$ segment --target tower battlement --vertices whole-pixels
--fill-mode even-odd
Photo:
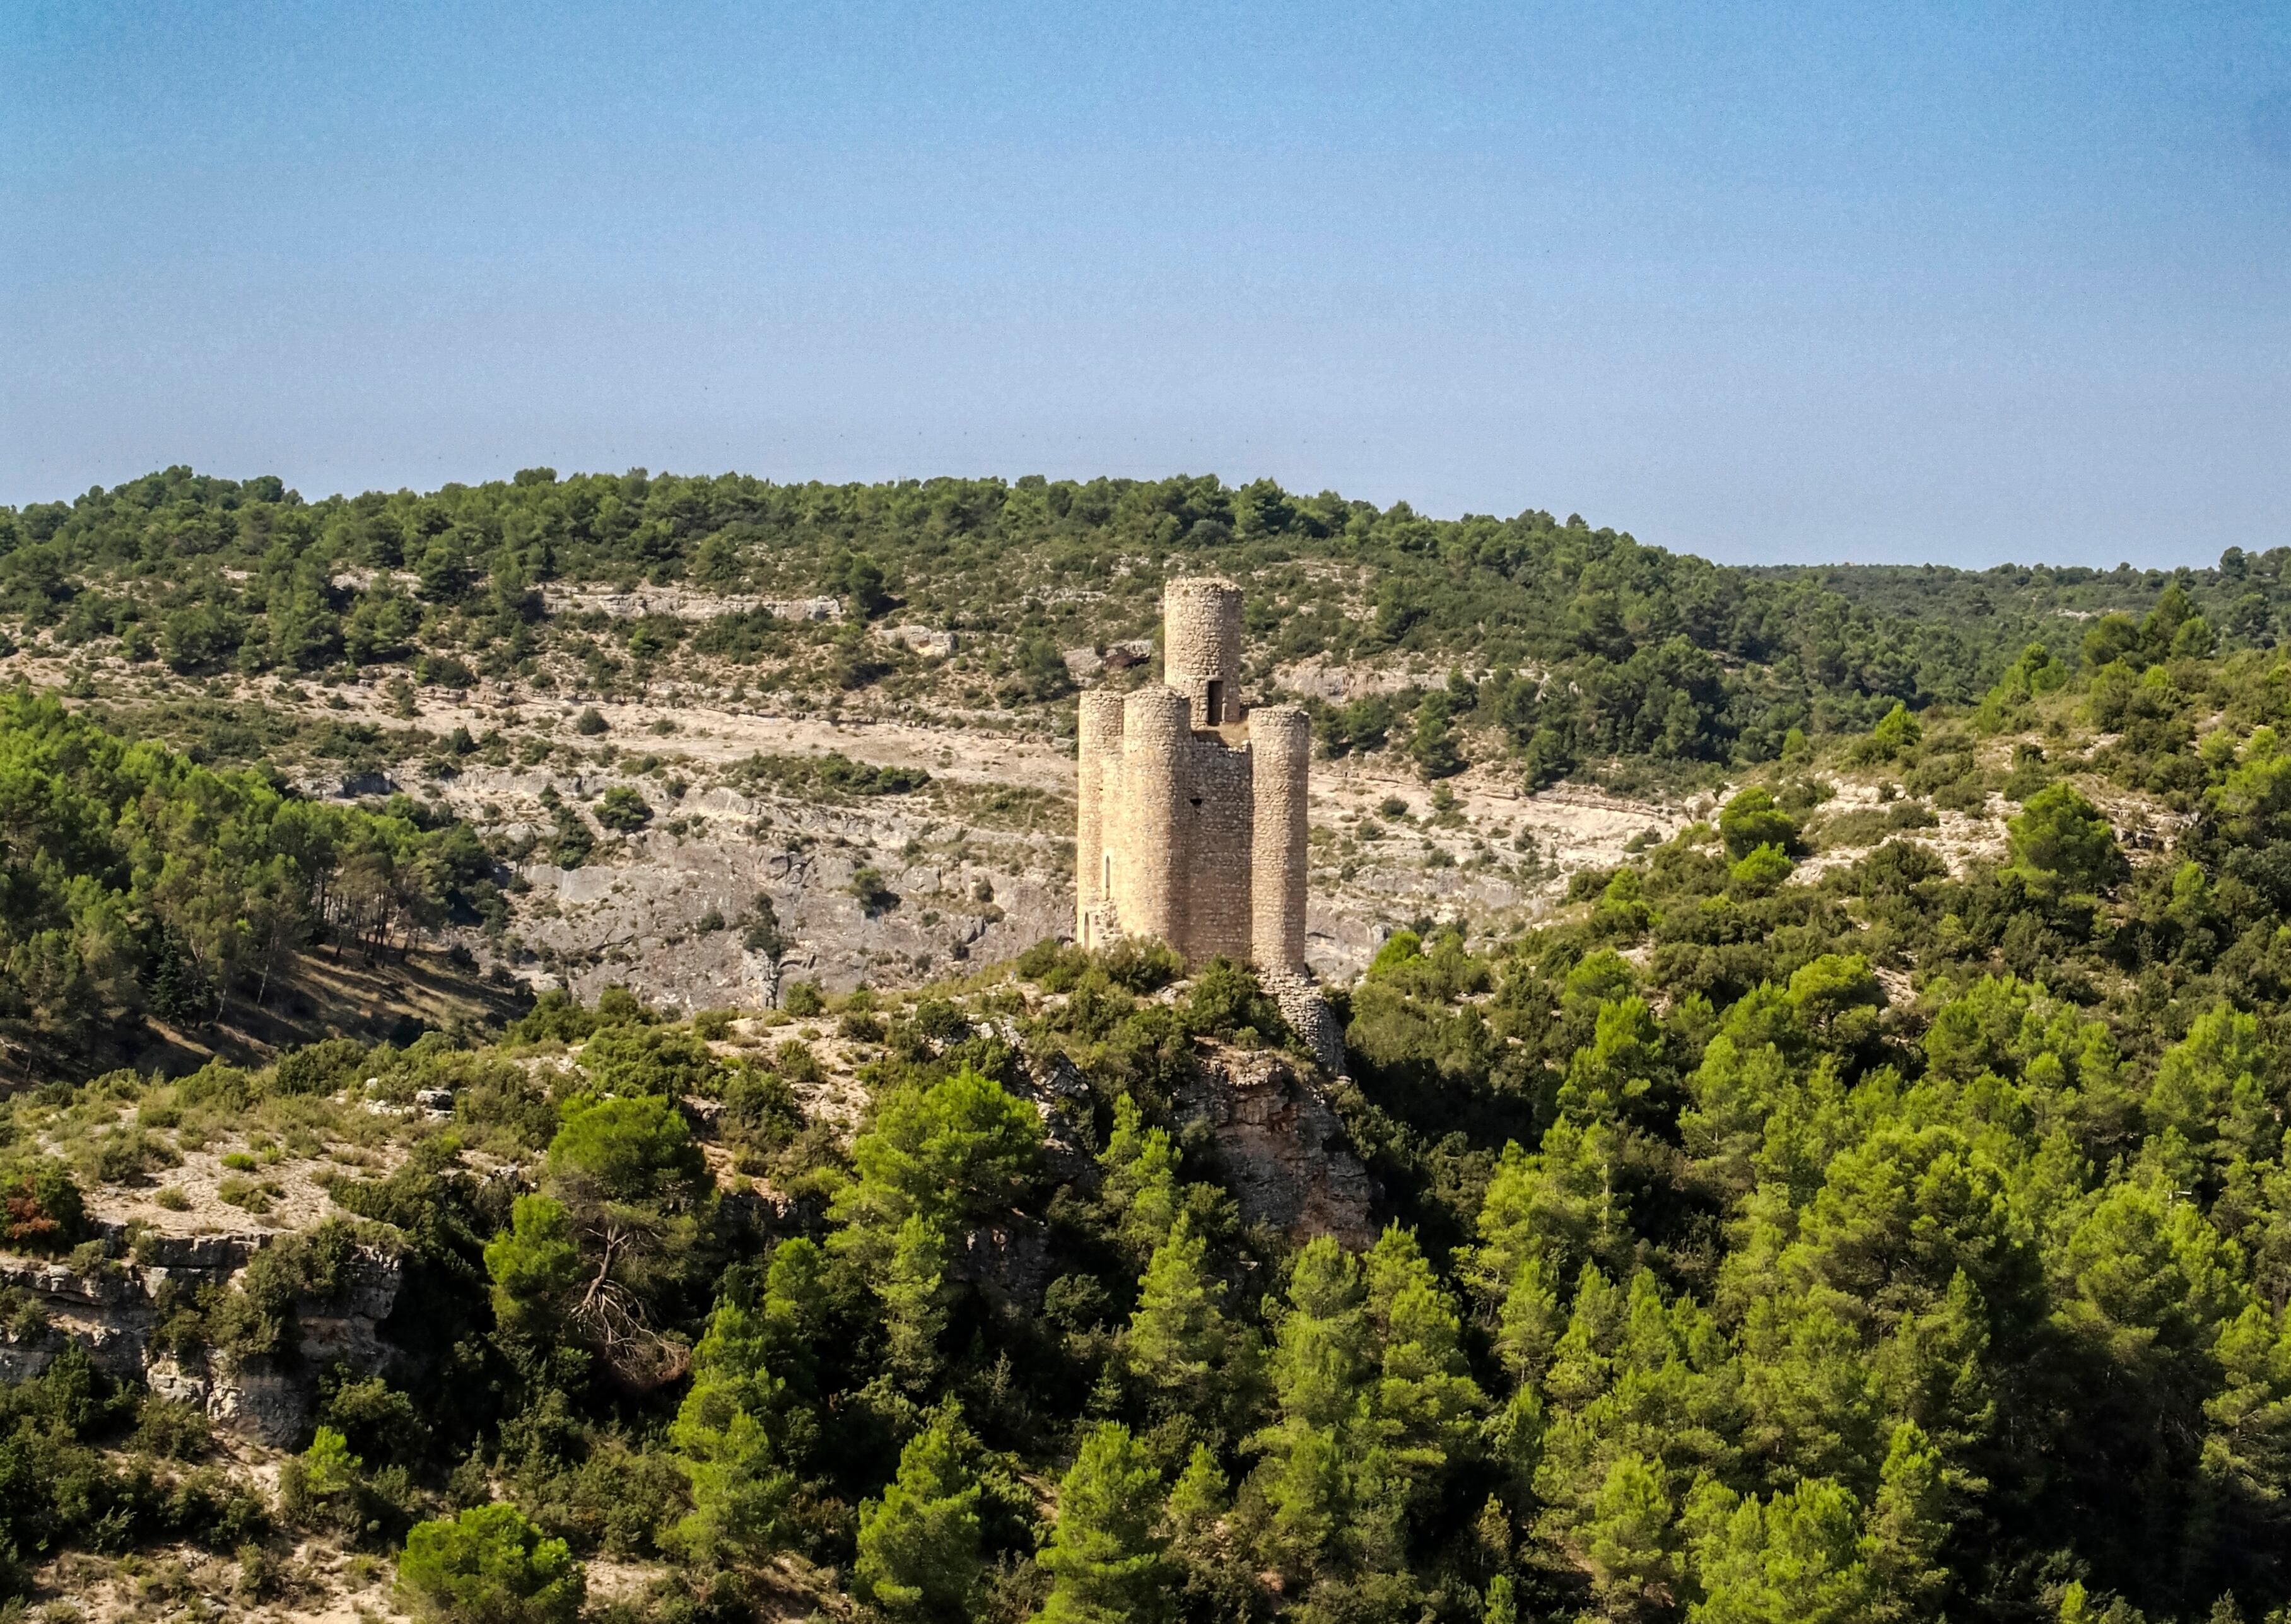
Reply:
[[[1164,681],[1123,695],[1095,689],[1081,695],[1078,743],[1077,940],[1097,948],[1124,936],[1157,937],[1194,961],[1220,954],[1272,971],[1299,971],[1304,965],[1309,725],[1304,711],[1293,706],[1242,707],[1239,696],[1241,595],[1230,581],[1196,577],[1170,580],[1164,591]]]

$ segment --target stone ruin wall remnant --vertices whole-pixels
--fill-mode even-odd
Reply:
[[[1081,695],[1078,740],[1077,940],[1097,948],[1125,936],[1159,938],[1194,961],[1221,954],[1280,973],[1304,971],[1308,726],[1306,713],[1295,706],[1243,707],[1239,697],[1241,594],[1232,583],[1209,577],[1170,581],[1164,597],[1164,680],[1123,695],[1095,689]]]

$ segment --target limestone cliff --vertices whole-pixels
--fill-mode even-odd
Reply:
[[[190,1236],[141,1235],[132,1242],[117,1226],[107,1226],[105,1258],[68,1263],[0,1254],[0,1284],[20,1295],[20,1310],[0,1333],[0,1379],[13,1381],[36,1376],[73,1342],[85,1348],[94,1366],[117,1380],[144,1380],[156,1394],[196,1405],[225,1430],[277,1448],[299,1443],[309,1430],[318,1375],[341,1364],[363,1376],[386,1370],[395,1355],[382,1331],[395,1305],[402,1278],[400,1259],[368,1247],[353,1250],[330,1294],[293,1298],[292,1351],[241,1355],[221,1348],[172,1349],[156,1340],[168,1288],[230,1287],[259,1251],[278,1237],[264,1234]]]
[[[1204,1122],[1211,1131],[1220,1173],[1234,1193],[1244,1224],[1263,1223],[1302,1237],[1331,1234],[1349,1246],[1365,1246],[1376,1236],[1371,1211],[1379,1189],[1349,1146],[1345,1130],[1317,1081],[1283,1052],[1207,1045],[1202,1051],[1194,1079],[1178,1090],[1176,1104],[1181,1114]]]

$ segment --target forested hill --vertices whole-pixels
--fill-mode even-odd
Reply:
[[[1930,564],[1756,567],[1750,573],[1773,583],[1814,584],[1887,620],[1909,619],[1955,626],[1973,643],[2016,653],[2030,641],[2046,641],[2058,652],[2074,651],[2093,623],[2114,614],[2139,617],[2148,613],[2168,587],[2176,584],[2199,608],[2224,647],[2271,647],[2283,638],[2291,547],[2255,553],[2230,546],[2214,568],[2136,569],[2125,562],[2111,569],[2008,564],[1977,572]]]
[[[1499,723],[1539,780],[1624,758],[1724,764],[1776,759],[1792,727],[1813,736],[1861,732],[1893,705],[1975,702],[2031,640],[2073,655],[2105,610],[2145,614],[2175,580],[2153,575],[2025,571],[2026,579],[1902,572],[1746,571],[1640,544],[1628,534],[1543,512],[1442,520],[1324,493],[1303,497],[1263,479],[1236,489],[1212,478],[1072,482],[935,479],[868,486],[525,470],[506,482],[306,500],[272,477],[236,482],[176,468],[69,501],[0,511],[0,614],[50,647],[159,660],[184,673],[286,671],[401,662],[446,677],[530,675],[550,642],[543,588],[551,584],[679,586],[716,599],[832,594],[861,618],[952,630],[1022,679],[1005,696],[1034,703],[1066,691],[1057,651],[1154,635],[1166,575],[1214,569],[1247,586],[1253,669],[1260,681],[1305,663],[1401,662],[1472,678],[1469,704]],[[2280,559],[2230,554],[2222,569],[2175,578],[2219,643],[2267,643],[2275,634]],[[736,648],[751,631],[727,614],[706,629],[658,616],[627,638],[638,661],[697,630]],[[1383,737],[1389,717],[1328,720],[1323,738]],[[831,673],[843,687],[864,685],[869,663],[846,658]]]

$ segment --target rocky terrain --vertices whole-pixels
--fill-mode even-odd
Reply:
[[[571,671],[553,693],[510,681],[419,687],[384,674],[322,682],[217,678],[196,685],[109,656],[60,663],[35,641],[0,669],[165,729],[198,715],[253,716],[293,744],[262,756],[311,795],[357,800],[403,792],[467,820],[502,853],[516,878],[507,928],[440,937],[535,987],[561,985],[586,997],[616,981],[679,1009],[770,1007],[786,985],[812,980],[826,990],[915,985],[1072,932],[1073,748],[1071,707],[996,709],[954,704],[960,659],[931,629],[894,626],[877,639],[912,665],[922,700],[903,703],[881,688],[822,709],[699,665],[620,695],[581,687]],[[1311,966],[1332,982],[1355,975],[1395,928],[1430,921],[1462,924],[1475,939],[1497,938],[1548,910],[1574,871],[1619,862],[1628,845],[1674,833],[1695,807],[1565,787],[1529,794],[1511,764],[1493,760],[1432,784],[1394,752],[1315,763],[1310,809],[1314,864],[1308,927]],[[657,591],[555,606],[590,615],[723,612],[730,602]],[[1145,671],[1144,644],[1072,652],[1073,665],[1095,681]],[[575,864],[552,859],[558,804],[576,808],[599,837]],[[596,815],[614,790],[642,798],[641,825],[615,829]],[[1352,674],[1357,692],[1420,680],[1426,673],[1382,666]],[[1316,668],[1283,677],[1340,695],[1346,674]],[[776,607],[829,624],[840,609],[830,600]]]

